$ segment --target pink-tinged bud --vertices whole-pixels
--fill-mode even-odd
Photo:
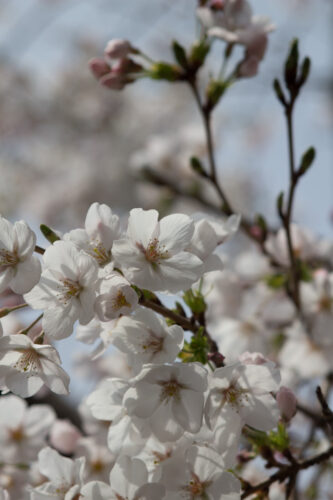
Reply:
[[[111,70],[110,66],[104,61],[104,59],[99,58],[95,58],[89,61],[89,66],[91,71],[96,78],[99,79],[109,73]]]
[[[127,57],[134,50],[129,41],[128,40],[118,39],[111,39],[107,44],[104,51],[105,55],[110,58],[115,59],[122,59]]]
[[[252,227],[251,225],[250,231],[253,236],[259,239],[260,238],[262,237],[262,229],[257,225],[253,225]]]
[[[291,389],[286,387],[282,386],[279,390],[276,395],[276,399],[281,415],[284,420],[288,422],[293,418],[297,411],[297,402],[296,397]]]
[[[261,354],[262,353],[254,352],[244,352],[238,358],[241,363],[251,365],[261,365],[269,362],[270,361]]]
[[[218,352],[213,352],[215,353],[208,353],[208,360],[212,361],[215,365],[217,367],[223,367],[224,365],[225,356]]]
[[[225,0],[211,0],[209,4],[209,7],[214,10],[223,10],[225,6]]]
[[[79,430],[68,420],[57,420],[54,424],[51,430],[50,437],[50,442],[52,446],[62,453],[67,454],[71,454],[74,452],[77,442],[82,436]]]
[[[122,90],[128,82],[127,80],[122,73],[118,73],[114,71],[112,71],[103,77],[99,80],[101,84],[102,85],[110,89],[115,90]]]

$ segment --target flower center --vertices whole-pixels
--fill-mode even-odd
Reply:
[[[160,337],[157,336],[154,332],[150,331],[149,330],[150,337],[147,341],[142,344],[142,348],[146,351],[148,350],[155,354],[161,351],[163,347],[164,339]]]
[[[102,472],[104,469],[104,464],[100,459],[99,461],[98,459],[91,463],[91,468],[93,472],[98,473]]]
[[[117,293],[116,297],[113,299],[112,303],[113,309],[117,311],[123,307],[126,307],[131,308],[131,304],[127,301],[126,297],[122,291],[120,289]]]
[[[147,261],[153,264],[159,263],[161,259],[165,259],[169,257],[169,254],[167,250],[163,249],[163,247],[160,247],[158,238],[154,238],[149,241],[149,242],[146,248],[140,243],[136,243],[137,248],[144,254]]]
[[[93,242],[92,245],[91,251],[89,252],[92,257],[96,260],[99,266],[103,266],[111,262],[111,251],[107,251],[101,242]]]
[[[19,262],[19,258],[16,252],[9,252],[8,250],[4,249],[0,249],[0,272],[5,270],[7,268],[16,266]]]
[[[33,347],[28,347],[30,348],[19,350],[22,354],[14,365],[14,368],[22,372],[30,372],[31,376],[40,372],[41,370],[41,365],[38,353]]]
[[[171,380],[167,382],[162,382],[160,385],[163,387],[161,397],[162,401],[165,400],[172,398],[180,399],[180,395],[179,395],[181,387],[181,385],[175,380]]]
[[[237,407],[242,403],[242,399],[245,395],[245,399],[246,397],[247,390],[236,386],[235,384],[231,384],[228,388],[223,390],[222,392],[224,399],[224,401],[231,405],[233,407]]]
[[[330,311],[332,307],[332,299],[328,296],[322,296],[319,302],[319,310],[322,311]]]
[[[201,482],[198,476],[193,472],[191,474],[192,479],[190,480],[189,484],[184,487],[184,490],[189,493],[190,493],[192,499],[194,499],[198,497],[204,499],[206,498],[205,490],[208,484],[207,482]]]
[[[72,280],[68,278],[65,278],[61,280],[63,286],[61,288],[61,292],[58,297],[60,302],[61,302],[66,305],[67,305],[70,300],[74,297],[80,296],[79,295],[83,289],[83,288],[79,283]]]
[[[156,451],[151,452],[154,456],[155,457],[154,464],[158,464],[171,457],[172,456],[172,452],[171,450],[167,450],[164,454],[160,452]]]
[[[10,437],[11,440],[18,443],[24,440],[25,436],[23,430],[24,429],[20,426],[14,429],[9,429],[9,433]]]

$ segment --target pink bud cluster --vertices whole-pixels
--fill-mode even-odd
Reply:
[[[94,58],[90,60],[89,65],[92,72],[96,79],[105,87],[115,90],[120,90],[124,88],[126,84],[132,83],[135,79],[134,74],[142,70],[142,66],[138,64],[129,57],[130,54],[136,54],[139,52],[130,43],[129,41],[120,39],[112,39],[107,44],[104,51],[104,58]]]

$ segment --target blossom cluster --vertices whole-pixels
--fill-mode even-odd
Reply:
[[[52,495],[56,498],[72,498],[78,493],[84,498],[163,498],[198,497],[205,493],[211,498],[239,498],[240,482],[228,470],[234,466],[242,428],[246,425],[265,431],[276,427],[280,412],[274,396],[281,384],[277,367],[267,360],[249,358],[219,367],[212,373],[198,361],[180,363],[177,359],[184,346],[184,329],[178,324],[168,324],[166,320],[147,306],[160,303],[154,292],[174,294],[196,286],[223,266],[221,258],[215,251],[218,245],[230,238],[238,228],[239,216],[232,216],[226,221],[203,216],[170,215],[160,219],[156,210],[135,209],[130,212],[125,231],[117,217],[108,206],[94,203],[87,212],[84,229],[76,229],[64,234],[45,250],[40,260],[32,255],[36,236],[25,222],[12,224],[1,217],[4,263],[1,269],[1,276],[12,276],[4,282],[16,291],[18,281],[22,284],[26,305],[42,311],[42,332],[29,336],[29,328],[10,335],[3,331],[0,341],[1,391],[17,394],[3,396],[0,401],[6,411],[1,412],[2,446],[6,468],[37,461],[42,479],[30,476],[37,467],[15,473],[31,477],[31,499]],[[110,344],[125,354],[132,373],[130,378],[113,377],[103,380],[85,401],[83,414],[95,419],[95,430],[85,438],[74,428],[60,427],[53,410],[46,405],[34,405],[29,409],[21,398],[33,396],[45,383],[52,392],[68,394],[69,377],[60,366],[60,359],[51,341],[65,338],[72,334],[77,321],[78,338],[89,343],[100,339],[94,355],[99,357]],[[46,446],[49,434],[49,442],[65,453],[74,453],[79,457],[72,461]],[[19,245],[17,227],[25,230],[25,238]],[[34,272],[26,273],[24,264],[30,261]],[[106,422],[104,443],[98,431]],[[25,484],[22,478],[14,483],[16,489]],[[179,461],[187,465],[179,469]]]

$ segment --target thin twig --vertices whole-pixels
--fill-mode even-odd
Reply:
[[[328,459],[333,456],[333,446],[329,448],[329,449],[322,453],[302,462],[295,462],[288,466],[282,468],[271,476],[266,480],[256,485],[250,485],[245,486],[245,490],[241,496],[241,500],[242,499],[246,498],[254,493],[259,492],[267,492],[272,484],[276,482],[282,482],[289,478],[293,481],[295,481],[299,471],[304,470],[314,465],[316,465],[326,461]]]

